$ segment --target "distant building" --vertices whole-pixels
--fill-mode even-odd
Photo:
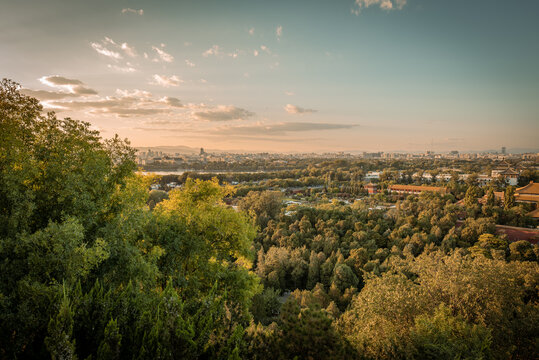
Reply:
[[[389,192],[399,194],[419,194],[427,191],[436,192],[444,194],[449,191],[444,187],[427,186],[405,185],[390,185],[388,188]]]
[[[491,174],[492,178],[501,177],[503,178],[508,185],[515,186],[518,184],[518,181],[520,173],[517,171],[509,167],[506,167],[508,168],[502,170],[498,169],[496,170],[492,170]]]
[[[529,216],[539,221],[539,183],[535,183],[532,181],[528,185],[516,189],[514,194],[515,196],[515,201],[521,203],[528,203],[535,204],[536,209],[527,214]],[[497,202],[503,203],[504,199],[504,192],[494,192],[494,196]],[[485,203],[488,195],[484,195],[479,201],[481,203]]]
[[[477,176],[477,181],[479,185],[479,186],[483,187],[488,185],[491,183],[492,179],[493,178],[487,175],[481,174]]]
[[[378,191],[377,190],[378,187],[377,184],[369,183],[364,186],[364,187],[367,191],[369,195],[373,195],[377,194]]]
[[[380,178],[381,172],[379,171],[369,171],[365,176],[365,180],[379,180]]]
[[[203,148],[201,146],[200,150],[200,154],[201,156],[205,155],[205,152]]]
[[[539,206],[539,183],[534,183],[532,180],[528,185],[515,189],[515,200],[518,202],[522,202],[533,203]]]
[[[506,153],[506,147],[502,147],[501,150],[501,152],[504,156]]]

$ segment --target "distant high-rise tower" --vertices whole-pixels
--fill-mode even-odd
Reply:
[[[200,155],[204,155],[205,153],[204,149],[201,147],[200,150]]]
[[[504,156],[506,153],[506,147],[502,147],[501,150],[501,152]]]

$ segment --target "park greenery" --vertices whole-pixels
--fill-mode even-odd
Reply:
[[[294,168],[250,174],[188,174],[158,178],[138,173],[133,148],[119,136],[105,141],[88,123],[44,113],[38,100],[21,94],[16,83],[4,79],[0,86],[0,310],[0,359],[439,359],[534,359],[539,352],[539,247],[527,241],[511,242],[496,233],[495,224],[530,226],[529,205],[514,203],[514,189],[507,187],[504,205],[492,193],[506,186],[497,183],[484,190],[471,181],[450,180],[447,194],[425,192],[418,196],[393,196],[383,192],[367,198],[362,175],[383,165],[376,161],[306,160]],[[388,162],[379,183],[382,190],[396,181],[396,168],[408,170],[407,182],[413,183],[412,174],[419,169],[440,168],[433,162]],[[286,205],[282,187],[308,189],[301,195],[305,201]],[[170,191],[150,190],[150,184],[174,182],[183,185]],[[479,172],[493,164],[480,161],[463,164],[464,170]],[[537,179],[537,172],[528,171],[529,179]]]

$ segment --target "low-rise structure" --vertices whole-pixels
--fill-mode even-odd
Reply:
[[[428,191],[442,193],[444,194],[448,192],[447,188],[443,187],[429,186],[404,185],[403,185],[389,185],[388,189],[390,193],[403,194],[419,194]]]
[[[518,181],[520,173],[517,171],[509,167],[508,167],[504,169],[500,169],[492,170],[491,174],[491,178],[502,177],[508,185],[515,186],[518,184]]]
[[[378,190],[378,188],[377,184],[369,183],[364,186],[364,187],[367,191],[369,195],[373,195],[377,194]]]

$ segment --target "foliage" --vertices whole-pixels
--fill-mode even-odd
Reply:
[[[449,256],[436,252],[421,255],[417,258],[396,261],[392,267],[393,271],[388,272],[379,277],[373,277],[368,280],[363,290],[355,297],[349,310],[345,312],[339,320],[338,325],[340,330],[358,350],[373,358],[402,357],[409,351],[405,345],[411,342],[411,331],[416,323],[416,318],[425,320],[424,314],[433,314],[442,303],[454,314],[469,323],[487,328],[492,335],[491,356],[495,358],[531,358],[535,351],[535,338],[539,316],[537,285],[539,280],[539,268],[537,263],[514,262],[508,263],[502,260],[493,260],[483,257],[472,258],[457,251]]]
[[[410,331],[412,357],[418,359],[430,359],[434,360],[439,359],[489,359],[491,356],[490,352],[491,338],[489,329],[482,325],[473,325],[467,322],[461,316],[453,316],[450,309],[442,303],[432,315],[427,314],[421,315],[415,318],[415,325]]]

